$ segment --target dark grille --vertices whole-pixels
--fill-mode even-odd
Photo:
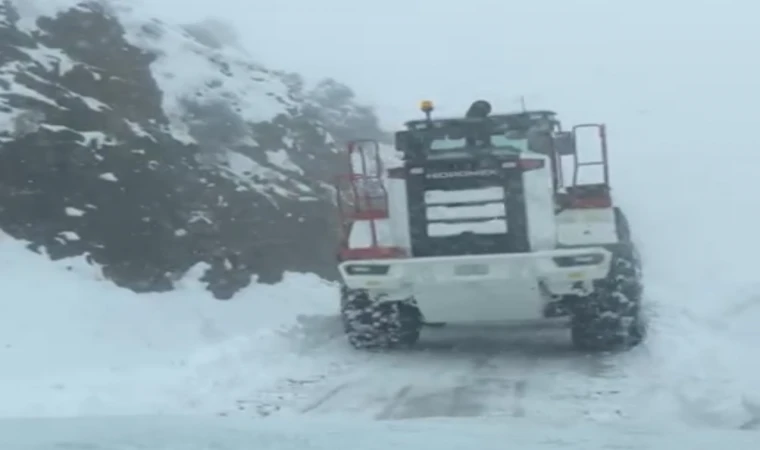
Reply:
[[[521,252],[529,251],[521,171],[514,168],[503,168],[504,163],[515,162],[515,158],[472,158],[452,160],[428,161],[424,163],[407,164],[407,192],[413,255],[418,257]],[[434,205],[440,207],[449,207],[452,214],[460,207],[501,206],[502,212],[492,216],[475,218],[457,215],[452,217],[429,217],[429,208]],[[485,220],[503,221],[499,230],[474,231],[465,229]],[[459,232],[454,231],[445,236],[431,232],[430,224],[435,228],[439,224],[464,229]],[[484,193],[487,189],[491,195],[486,198],[473,197],[455,198],[468,191]],[[432,198],[431,191],[439,198]]]

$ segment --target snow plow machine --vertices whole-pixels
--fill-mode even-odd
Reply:
[[[341,316],[350,345],[362,349],[384,349],[413,346],[425,325],[512,323],[568,319],[572,344],[581,351],[624,350],[644,340],[645,328],[641,309],[642,285],[640,261],[624,214],[611,198],[605,124],[581,124],[564,132],[555,112],[542,110],[493,115],[488,101],[479,100],[460,118],[432,118],[433,104],[422,101],[423,118],[406,122],[406,129],[395,134],[395,150],[403,155],[401,167],[384,168],[380,145],[373,141],[356,141],[348,143],[349,173],[338,177],[337,200],[341,217],[342,237],[338,266],[341,279]],[[586,162],[579,155],[579,136],[590,135],[601,157]],[[592,182],[581,182],[580,169],[595,168],[601,174]]]

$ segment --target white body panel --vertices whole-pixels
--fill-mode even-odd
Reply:
[[[523,158],[540,159],[545,160],[545,166],[540,169],[531,170],[523,172],[523,184],[525,195],[525,201],[528,226],[528,234],[529,242],[533,251],[554,249],[557,244],[557,232],[554,205],[554,195],[550,162],[548,157],[533,153],[523,154]]]
[[[605,278],[609,270],[611,253],[602,247],[577,249],[562,249],[532,253],[419,258],[347,261],[340,264],[339,269],[347,287],[354,289],[367,289],[372,297],[388,301],[415,298],[427,322],[467,322],[494,321],[498,322],[536,319],[544,317],[544,308],[550,300],[549,294],[559,295],[575,293],[579,283],[589,289],[592,280]],[[560,256],[580,256],[592,254],[599,255],[600,261],[595,264],[566,268],[558,266],[552,258]],[[352,265],[373,265],[390,266],[386,275],[349,275],[347,268]]]
[[[566,209],[556,215],[557,229],[556,234],[558,244],[562,246],[613,244],[618,241],[618,237],[614,209],[610,208],[572,209]]]
[[[393,238],[393,246],[402,248],[409,252],[411,248],[411,239],[409,229],[409,220],[407,206],[407,193],[405,180],[401,179],[387,178],[385,183],[388,194],[389,220],[393,230],[392,234]]]

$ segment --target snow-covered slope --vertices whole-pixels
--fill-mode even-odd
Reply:
[[[264,280],[277,280],[284,269],[332,274],[335,229],[331,192],[326,186],[345,163],[338,152],[342,141],[358,135],[382,136],[371,108],[357,104],[351,89],[329,79],[308,90],[299,75],[273,71],[252,60],[241,47],[214,37],[220,26],[203,22],[182,26],[149,18],[124,1],[9,0],[0,4],[0,189],[0,227],[43,248],[54,258],[85,253],[104,267],[111,280],[139,291],[171,290],[173,280],[198,261],[205,260],[216,266],[208,280],[219,297],[227,297],[249,281],[251,273]]]
[[[276,285],[255,284],[242,291],[238,302],[212,302],[197,279],[203,267],[194,267],[173,292],[138,295],[108,283],[81,258],[67,258],[54,263],[24,248],[24,244],[0,233],[0,394],[1,417],[64,416],[97,414],[214,413],[242,410],[253,416],[268,413],[280,396],[287,396],[291,385],[329,374],[331,367],[309,356],[309,348],[329,344],[337,324],[334,319],[336,287],[312,275],[287,274],[283,282]],[[302,335],[315,327],[324,331],[307,342]]]

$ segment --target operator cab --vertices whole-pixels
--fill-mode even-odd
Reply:
[[[511,154],[532,151],[549,155],[552,150],[552,135],[560,130],[560,124],[554,111],[543,110],[485,116],[445,118],[429,118],[405,122],[406,130],[396,133],[395,143],[396,149],[402,152],[406,161],[417,160],[464,157],[481,157],[485,154]]]
[[[554,151],[554,136],[561,128],[554,111],[525,111],[516,113],[490,115],[491,105],[483,100],[473,103],[464,117],[431,119],[432,104],[423,101],[422,109],[427,118],[405,122],[406,130],[395,133],[395,147],[403,153],[412,255],[416,257],[433,256],[454,256],[472,254],[515,253],[531,251],[527,208],[525,202],[525,173],[538,170],[532,177],[543,177],[547,188],[553,180],[550,160]]]

